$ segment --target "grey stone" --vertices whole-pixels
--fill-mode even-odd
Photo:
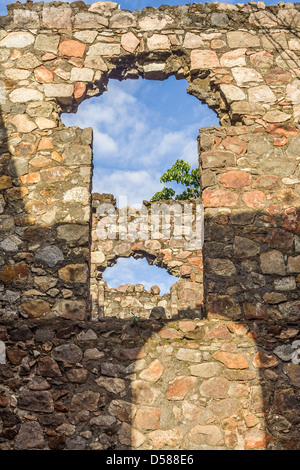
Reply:
[[[65,240],[69,243],[72,242],[76,243],[76,245],[85,243],[88,241],[89,233],[89,226],[85,226],[76,224],[65,224],[67,225],[62,225],[57,227],[57,231],[58,237]]]
[[[211,18],[211,25],[214,26],[221,26],[219,27],[227,26],[229,21],[229,19],[227,15],[223,13],[212,13]]]
[[[60,36],[51,34],[51,35],[42,34],[38,34],[36,38],[35,44],[34,47],[35,49],[47,52],[57,53],[59,43],[60,39]]]
[[[151,311],[150,318],[157,319],[166,318],[166,315],[164,307],[153,307]]]
[[[10,163],[8,169],[10,174],[14,177],[18,177],[28,173],[29,163],[28,165],[28,160],[21,158],[16,157],[16,158],[13,157],[10,161]]]
[[[290,361],[292,357],[294,350],[291,345],[287,344],[283,345],[281,345],[275,348],[273,351],[278,357],[284,361]]]
[[[86,331],[82,331],[79,335],[78,333],[77,339],[80,341],[89,341],[97,339],[97,335],[96,334],[93,330],[90,329]]]
[[[62,251],[56,246],[51,246],[49,245],[38,251],[35,255],[36,259],[43,261],[45,263],[50,267],[54,267],[59,262],[64,260],[64,257]]]
[[[72,364],[79,363],[82,358],[82,352],[80,348],[74,344],[63,344],[53,349],[52,354],[52,358],[58,361],[62,362],[66,362]]]

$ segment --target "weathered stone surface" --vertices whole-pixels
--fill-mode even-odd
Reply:
[[[43,17],[42,15],[43,24],[46,28],[69,29],[71,28],[71,8],[63,6],[57,7],[49,5],[44,5],[43,10]]]
[[[98,403],[100,395],[99,393],[91,391],[83,391],[85,392],[80,392],[75,394],[72,398],[71,402],[70,409],[73,412],[88,411],[97,411],[98,409]]]
[[[196,49],[191,52],[191,71],[194,72],[199,70],[208,69],[220,66],[219,61],[217,55],[214,51]]]
[[[45,445],[43,430],[39,423],[35,421],[30,422],[26,422],[22,424],[19,430],[14,448],[16,450],[36,450],[43,449]]]
[[[22,303],[22,307],[25,313],[31,318],[39,318],[47,314],[50,310],[50,305],[48,302],[41,299],[35,299],[37,300],[33,300]]]
[[[212,425],[197,425],[191,429],[188,436],[190,441],[198,445],[205,445],[216,446],[220,445],[224,442],[222,433],[218,426]]]
[[[74,344],[70,343],[71,344],[63,344],[54,348],[51,354],[52,358],[57,361],[62,362],[73,364],[79,363],[82,357],[82,352],[80,348]]]
[[[37,260],[39,260],[45,263],[50,267],[53,267],[60,262],[64,260],[64,257],[62,251],[56,246],[51,246],[49,245],[38,251],[35,256]]]
[[[200,387],[200,391],[201,395],[202,395],[209,398],[217,398],[215,399],[227,398],[229,393],[229,383],[225,378],[219,377],[217,378],[211,378],[207,380],[203,381]]]
[[[21,32],[12,32],[10,33],[4,38],[0,41],[0,47],[15,48],[25,48],[33,44],[34,42],[34,35],[28,32],[23,32],[19,31]]]
[[[223,352],[219,351],[213,354],[214,359],[215,359],[226,365],[226,367],[230,368],[231,369],[246,369],[250,366],[249,365],[247,358],[243,355],[238,353],[238,354],[227,352]]]
[[[261,268],[264,274],[278,274],[285,275],[286,273],[286,269],[283,256],[282,253],[276,250],[275,250],[260,254]]]
[[[143,430],[154,430],[159,428],[160,424],[161,410],[155,408],[147,407],[141,407],[143,408],[139,408],[136,414],[135,419],[135,425],[138,429]]]
[[[1,352],[0,449],[187,449],[291,449],[299,447],[297,432],[297,394],[299,387],[299,261],[300,245],[298,120],[300,115],[299,42],[294,33],[300,24],[298,8],[291,5],[188,5],[131,12],[121,10],[116,3],[98,2],[87,6],[80,0],[71,4],[55,3],[14,4],[3,19],[0,35],[0,60],[3,71],[0,92],[3,118],[0,189],[0,240]],[[188,81],[188,92],[217,112],[221,125],[201,129],[199,136],[200,185],[204,204],[205,242],[194,238],[191,243],[172,232],[166,237],[161,228],[155,228],[152,239],[102,239],[96,235],[101,200],[112,203],[110,195],[91,195],[92,155],[92,130],[62,126],[61,113],[74,113],[84,99],[104,93],[108,79],[142,78],[164,80],[171,75]],[[142,257],[179,277],[169,293],[162,295],[158,288],[126,284],[110,290],[102,278],[102,271],[123,257]],[[176,201],[181,209],[196,208],[196,201]],[[163,221],[173,223],[173,215],[167,214]],[[129,208],[130,223],[135,221],[134,211]]]
[[[83,264],[72,264],[64,267],[59,270],[59,278],[65,282],[68,283],[85,283],[87,280],[87,273],[88,275],[87,265]]]
[[[166,396],[168,400],[182,400],[185,396],[195,384],[196,382],[196,378],[194,377],[183,376],[179,376],[169,383]]]
[[[158,381],[163,373],[164,369],[164,368],[160,362],[160,361],[156,359],[149,365],[147,369],[143,370],[140,375],[140,378],[147,381],[152,382],[154,383]]]
[[[159,430],[153,431],[149,433],[149,437],[153,443],[155,449],[161,449],[165,446],[167,446],[177,448],[180,444],[183,438],[183,436],[179,428],[173,428],[175,429],[165,430]]]
[[[50,357],[49,356],[45,356],[45,357],[40,358],[38,364],[38,372],[41,376],[46,377],[54,377],[61,376],[61,372],[59,367],[56,361]]]
[[[48,391],[33,391],[23,390],[19,396],[18,404],[21,409],[23,409],[40,413],[52,413],[54,409],[52,398]]]

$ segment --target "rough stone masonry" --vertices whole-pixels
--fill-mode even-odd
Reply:
[[[7,17],[0,17],[1,110],[0,243],[1,312],[0,339],[6,361],[0,360],[0,446],[2,450],[37,449],[210,449],[299,449],[299,398],[300,376],[299,344],[300,296],[299,127],[300,105],[300,4],[265,6],[263,2],[233,5],[220,3],[151,7],[132,12],[120,9],[115,2],[99,2],[90,6],[81,1],[67,2],[10,4]],[[221,126],[199,130],[199,167],[205,219],[203,260],[187,264],[192,254],[166,250],[165,241],[141,249],[145,257],[179,256],[185,282],[199,282],[199,317],[141,318],[132,324],[128,318],[108,317],[93,319],[90,286],[92,248],[96,246],[92,236],[92,129],[66,128],[59,119],[62,112],[75,112],[82,101],[105,92],[109,78],[165,80],[171,75],[188,82],[187,92],[209,105],[218,114]],[[98,256],[99,267],[110,255],[108,250],[104,257]],[[185,295],[186,311],[193,299]],[[137,253],[131,245],[125,255]]]

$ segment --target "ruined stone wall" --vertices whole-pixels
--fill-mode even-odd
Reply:
[[[150,314],[159,315],[159,306],[163,318],[184,317],[202,317],[203,291],[203,270],[202,255],[203,233],[203,208],[198,200],[190,201],[163,201],[150,203],[145,201],[140,209],[129,207],[118,209],[113,196],[105,194],[101,195],[95,193],[93,197],[93,207],[91,261],[91,284],[92,318],[96,320],[104,316],[117,316],[121,318],[130,318],[134,315],[144,318],[149,318]],[[168,271],[174,278],[174,283],[171,287],[170,293],[160,297],[156,285],[148,293],[140,286],[122,286],[117,290],[109,288],[103,278],[103,273],[106,268],[115,264],[120,257],[127,258],[131,256],[137,259],[146,258],[149,264],[158,266]]]
[[[297,3],[266,7],[262,2],[247,5],[197,4],[131,12],[118,9],[117,3],[101,2],[90,7],[80,2],[12,4],[8,16],[0,20],[1,137],[0,216],[1,340],[6,348],[6,364],[0,364],[0,445],[2,449],[124,449],[299,449],[299,230],[299,12]],[[61,112],[74,112],[84,99],[103,93],[109,78],[130,78],[165,79],[172,75],[188,81],[187,91],[214,108],[220,119],[220,127],[199,131],[200,174],[205,219],[203,256],[204,274],[203,319],[142,319],[132,325],[129,320],[101,318],[93,313],[89,287],[94,247],[92,237],[91,183],[92,171],[92,130],[64,127],[60,119]],[[187,311],[193,301],[188,293],[183,305]]]

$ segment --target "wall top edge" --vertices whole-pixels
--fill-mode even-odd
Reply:
[[[266,18],[267,22],[263,21],[263,26],[268,28],[277,27],[287,27],[291,24],[286,18],[288,14],[292,14],[295,10],[300,11],[300,3],[287,3],[281,2],[277,5],[267,5],[263,2],[254,2],[231,4],[214,2],[200,3],[188,3],[185,5],[162,5],[157,8],[151,6],[143,8],[141,11],[137,9],[132,12],[122,8],[122,3],[110,2],[98,2],[91,5],[80,0],[69,2],[58,1],[48,2],[33,2],[29,0],[25,3],[18,2],[7,5],[8,15],[0,18],[7,18],[8,22],[13,15],[15,10],[25,10],[33,12],[42,13],[44,9],[55,8],[59,10],[63,8],[70,9],[73,13],[86,12],[108,16],[112,16],[119,13],[125,13],[130,14],[138,18],[147,15],[157,14],[162,15],[166,14],[170,15],[174,14],[178,18],[178,14],[190,16],[193,22],[203,22],[204,18],[202,15],[221,15],[228,16],[228,20],[238,20],[237,16],[242,14],[249,17],[249,23],[259,27],[259,23]],[[215,22],[214,26],[227,26],[224,18],[225,23],[218,24],[222,19],[215,18]],[[279,25],[275,15],[282,13],[282,18],[279,18]]]

